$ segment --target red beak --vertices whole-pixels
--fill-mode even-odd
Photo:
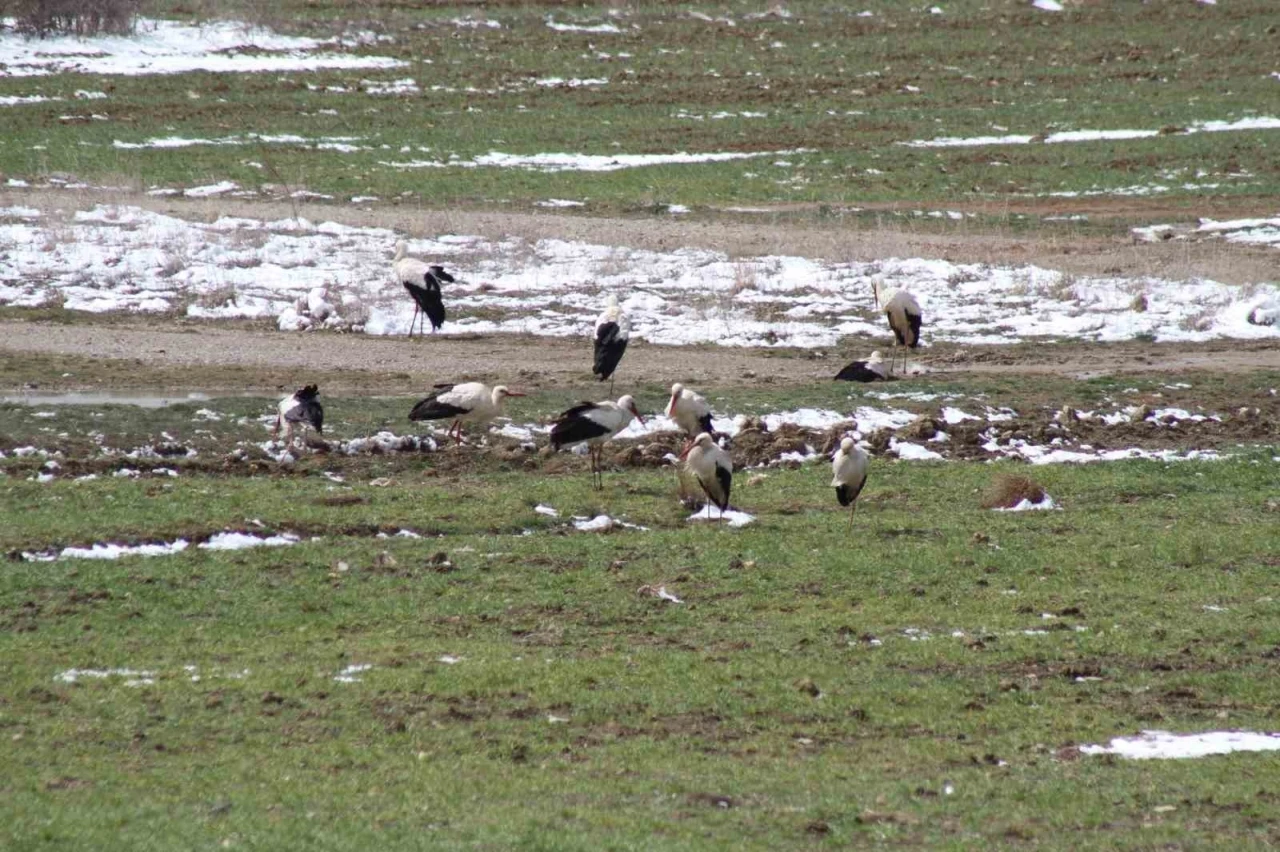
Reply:
[[[634,406],[630,409],[633,414],[639,421],[641,425],[644,425],[645,421],[643,417]]]
[[[510,397],[523,397],[527,395],[523,392],[517,392],[508,390],[506,395]]]
[[[686,443],[679,456],[680,461],[685,460],[688,454],[695,445],[695,441],[689,440]]]

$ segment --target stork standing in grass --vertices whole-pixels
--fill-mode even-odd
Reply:
[[[322,434],[324,414],[323,409],[318,400],[318,385],[312,384],[299,389],[279,402],[277,408],[277,417],[272,432],[273,437],[277,436],[283,426],[285,444],[292,442],[294,425],[299,424],[313,428],[318,434]]]
[[[892,371],[898,347],[917,348],[920,341],[920,331],[922,324],[922,311],[916,298],[906,290],[897,290],[882,296],[882,276],[874,276],[872,280],[873,295],[877,309],[882,309],[895,336],[894,356],[890,362],[890,371]],[[904,351],[904,373],[907,366],[907,353]]]
[[[629,394],[615,401],[583,402],[563,412],[553,424],[550,435],[553,451],[585,442],[591,459],[593,482],[597,488],[603,488],[600,457],[603,445],[628,426],[633,418],[644,424],[644,419],[639,413],[634,400]]]
[[[686,448],[681,456],[684,466],[700,485],[712,504],[719,508],[721,521],[729,504],[732,480],[733,465],[729,454],[716,444],[711,434],[703,431]]]
[[[462,443],[462,425],[469,422],[485,428],[495,418],[503,413],[503,402],[508,397],[519,397],[525,394],[509,390],[506,386],[500,385],[490,388],[478,381],[460,384],[443,383],[432,385],[436,390],[414,406],[409,415],[411,421],[453,420],[448,433],[458,444]]]
[[[414,325],[420,313],[431,322],[433,334],[445,323],[446,313],[442,299],[441,282],[451,283],[456,280],[439,265],[430,265],[418,259],[406,256],[407,243],[401,239],[397,244],[393,267],[395,276],[415,301],[415,310],[409,332],[412,337]]]
[[[879,381],[886,381],[892,378],[890,370],[885,364],[879,351],[873,351],[870,357],[863,361],[853,361],[840,370],[833,379],[837,380],[861,382],[865,383]]]
[[[597,320],[594,343],[593,372],[599,381],[610,380],[610,395],[613,391],[613,375],[628,345],[630,329],[629,319],[619,306],[616,295],[610,295],[605,309]]]
[[[833,479],[831,485],[835,488],[837,499],[840,505],[850,507],[850,526],[852,527],[853,513],[856,508],[856,499],[865,485],[869,463],[869,457],[854,441],[852,437],[845,437],[833,457],[832,463]]]

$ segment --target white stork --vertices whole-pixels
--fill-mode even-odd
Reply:
[[[402,240],[397,243],[393,266],[394,275],[415,301],[415,310],[410,326],[409,335],[413,333],[414,324],[420,312],[432,323],[433,333],[443,325],[446,315],[440,286],[443,281],[451,283],[456,280],[439,265],[429,265],[420,260],[406,256],[407,243]]]
[[[711,409],[706,399],[701,395],[685,387],[677,382],[671,389],[671,397],[665,412],[666,416],[675,422],[679,428],[692,438],[703,432],[713,433]]]
[[[832,462],[833,479],[831,485],[835,488],[837,499],[840,505],[850,507],[850,525],[852,526],[853,513],[856,508],[856,499],[865,485],[869,463],[869,457],[854,441],[852,437],[845,437],[841,442],[840,448],[835,452]]]
[[[733,467],[731,458],[727,452],[716,444],[711,434],[703,431],[689,445],[681,455],[685,467],[696,479],[711,502],[719,508],[721,519],[729,505]]]
[[[317,433],[322,434],[323,420],[324,415],[322,407],[318,400],[318,385],[312,384],[299,389],[279,402],[277,408],[277,417],[272,432],[273,437],[277,436],[283,426],[286,445],[292,441],[295,423],[312,427]]]
[[[891,372],[898,347],[916,348],[919,344],[922,321],[922,311],[916,298],[906,290],[897,290],[882,299],[881,288],[882,278],[875,275],[872,280],[873,295],[877,309],[882,309],[895,336],[894,358],[891,358],[890,367]],[[906,369],[906,355],[904,351],[904,372]]]
[[[594,343],[593,372],[599,381],[610,380],[610,393],[614,392],[612,377],[627,347],[629,341],[630,325],[629,320],[619,307],[616,295],[610,295],[605,309],[597,320]]]
[[[600,466],[600,454],[604,444],[629,425],[633,417],[643,424],[645,419],[639,413],[634,400],[630,395],[624,395],[615,402],[583,402],[563,412],[553,424],[550,435],[552,449],[556,450],[581,443],[587,443],[592,465],[593,481],[598,489],[603,487]]]
[[[416,404],[409,414],[410,421],[453,420],[448,433],[460,444],[463,423],[474,423],[484,427],[503,412],[503,402],[508,397],[521,397],[523,393],[512,391],[502,384],[491,388],[478,381],[459,384],[444,383],[432,385],[437,390]]]
[[[870,357],[863,361],[853,361],[840,370],[833,379],[835,380],[862,382],[888,381],[891,377],[890,368],[885,365],[879,351],[873,351]]]

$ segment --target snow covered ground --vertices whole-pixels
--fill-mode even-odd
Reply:
[[[409,64],[392,58],[332,52],[334,48],[354,47],[387,38],[360,33],[349,38],[325,40],[280,35],[269,30],[242,23],[224,21],[195,26],[175,21],[140,19],[134,36],[99,36],[89,40],[67,35],[32,40],[13,32],[0,32],[0,77],[29,77],[65,73],[130,76],[204,71],[222,73],[280,72],[325,69],[389,69]]]
[[[410,241],[410,253],[442,263],[460,279],[444,292],[451,317],[443,333],[525,333],[548,336],[588,335],[608,293],[616,293],[632,320],[633,336],[661,344],[715,343],[732,346],[830,347],[843,335],[884,335],[883,320],[872,306],[871,276],[881,274],[887,287],[910,287],[926,315],[925,340],[1007,344],[1031,337],[1119,340],[1147,334],[1162,341],[1276,337],[1280,329],[1248,321],[1262,307],[1280,304],[1280,287],[1270,283],[1236,287],[1202,279],[1084,278],[1042,268],[963,264],[928,258],[888,258],[873,263],[839,262],[792,256],[764,256],[733,260],[720,252],[691,248],[665,252],[554,239],[493,241],[477,236],[448,234]],[[299,329],[322,325],[381,335],[407,334],[413,306],[389,271],[397,234],[388,229],[289,219],[276,221],[223,217],[211,223],[191,221],[130,206],[96,205],[89,209],[51,214],[20,205],[0,209],[0,304],[20,306],[59,304],[76,311],[183,312],[194,318],[283,317],[282,328]],[[1132,310],[1137,295],[1146,296],[1146,311]]]

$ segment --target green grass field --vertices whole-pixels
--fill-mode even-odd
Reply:
[[[261,440],[269,399],[223,398],[161,409],[60,407],[51,419],[26,406],[0,406],[7,458],[0,461],[0,550],[11,554],[0,583],[0,716],[6,849],[389,848],[675,849],[881,846],[1097,848],[1272,847],[1277,755],[1251,754],[1183,761],[1131,761],[1079,754],[1075,746],[1148,730],[1274,729],[1280,623],[1275,616],[1276,447],[1241,447],[1221,463],[1058,465],[1033,470],[1063,511],[1003,515],[978,508],[994,473],[1026,471],[1014,464],[907,463],[878,458],[853,523],[834,503],[825,463],[737,476],[735,504],[759,519],[741,530],[685,523],[670,469],[611,470],[602,493],[591,490],[584,462],[463,450],[340,457],[307,453],[292,467],[228,456],[238,440]],[[405,400],[327,399],[335,437],[405,428]],[[174,541],[194,543],[169,557],[24,562],[21,553],[103,542]],[[193,545],[222,530],[300,534],[294,546],[213,552]],[[200,453],[192,459],[103,458],[93,433],[118,450],[168,436]],[[650,528],[583,534],[567,519],[604,513]],[[54,482],[35,483],[44,458],[11,452],[25,444],[64,452]],[[841,404],[830,387],[782,391],[786,405]],[[519,400],[518,418],[542,418],[564,401],[553,393]],[[730,410],[759,410],[753,394],[711,389]],[[1084,400],[1116,389],[1094,381],[1062,387],[1065,397]],[[67,682],[71,668],[135,672]],[[641,590],[661,584],[684,603],[667,603]],[[993,387],[951,382],[948,391],[990,393]],[[109,476],[121,466],[145,471],[137,480]],[[155,466],[173,467],[178,477],[146,475]]]
[[[289,1],[264,14],[255,4],[157,2],[153,12],[196,22],[224,17],[260,20],[278,29],[325,37],[369,30],[392,39],[349,50],[405,60],[408,66],[384,71],[191,74],[139,77],[68,75],[0,79],[0,95],[54,95],[68,100],[10,107],[0,172],[36,180],[61,172],[97,184],[186,187],[228,179],[273,196],[297,190],[443,205],[526,207],[540,198],[585,200],[591,212],[646,214],[676,202],[699,210],[756,204],[811,203],[814,215],[844,215],[858,203],[984,203],[988,219],[1002,219],[999,205],[1055,193],[1152,194],[1171,199],[1237,198],[1246,206],[1278,193],[1272,130],[1185,134],[1177,131],[1202,123],[1263,117],[1275,99],[1273,9],[1265,0],[1225,3],[1091,3],[1048,14],[1023,3],[956,0],[935,16],[924,8],[879,2],[854,7],[815,2],[787,2],[784,18],[755,3],[708,7],[641,4],[613,8],[516,4],[482,10],[502,28],[457,26],[455,18],[483,13],[471,7],[408,8],[405,4]],[[490,153],[634,154],[785,151],[790,153],[731,162],[551,174],[512,168],[397,168],[389,162],[467,160]],[[935,138],[1121,129],[1170,130],[1150,139],[949,148],[911,148],[900,143]],[[306,144],[257,143],[132,151],[114,146],[162,137],[222,139],[253,134],[294,134],[309,140],[347,136],[360,149],[344,153]],[[366,95],[369,85],[409,78],[418,86],[414,95]],[[547,23],[612,24],[618,33],[556,32]],[[576,87],[537,84],[553,78],[608,82]],[[105,100],[75,102],[76,90],[106,91]],[[109,119],[78,121],[93,112]]]

